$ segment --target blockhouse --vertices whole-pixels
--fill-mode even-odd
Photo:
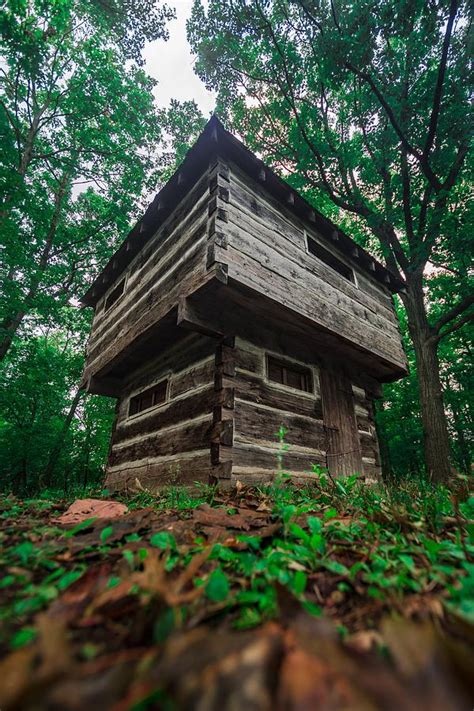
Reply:
[[[211,481],[223,484],[268,482],[279,468],[298,478],[311,477],[313,463],[327,468],[334,475],[358,473],[370,479],[379,477],[380,465],[373,406],[382,384],[404,376],[407,368],[392,297],[403,285],[386,268],[318,212],[212,117],[177,171],[159,193],[84,296],[83,303],[95,309],[82,384],[89,392],[117,398],[116,415],[106,472],[106,485],[113,489],[124,488],[138,478],[142,485],[156,490],[160,485]],[[282,449],[276,435],[284,427],[286,447]]]

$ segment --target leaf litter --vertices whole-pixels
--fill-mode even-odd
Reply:
[[[239,487],[232,493],[202,491],[199,496],[155,497],[143,493],[126,503],[103,501],[104,507],[78,501],[75,506],[5,498],[2,512],[1,553],[2,628],[0,670],[0,707],[5,710],[102,708],[117,711],[132,709],[298,709],[471,709],[474,696],[472,673],[474,666],[473,585],[472,499],[465,500],[454,513],[447,493],[433,494],[427,507],[426,497],[357,490],[351,482],[334,492],[329,482],[309,490],[283,483],[270,491]]]

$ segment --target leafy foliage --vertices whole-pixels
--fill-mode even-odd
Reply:
[[[2,586],[7,601],[2,618],[10,634],[14,628],[13,646],[31,639],[31,614],[48,606],[82,575],[87,576],[87,561],[97,557],[110,562],[120,550],[127,566],[112,567],[104,584],[108,590],[119,586],[128,596],[131,584],[138,603],[145,590],[139,589],[149,578],[134,575],[158,558],[171,580],[177,581],[187,567],[193,572],[186,585],[190,616],[195,615],[204,603],[201,588],[210,604],[222,604],[233,625],[239,628],[251,627],[278,615],[279,587],[287,588],[311,614],[318,616],[323,612],[351,631],[375,627],[386,610],[440,611],[442,607],[472,620],[472,575],[474,499],[459,500],[442,488],[434,489],[422,483],[393,487],[362,487],[355,477],[333,483],[323,475],[317,475],[312,485],[300,489],[282,477],[272,488],[246,491],[226,498],[209,488],[184,499],[170,519],[170,504],[177,502],[173,490],[157,498],[142,493],[134,503],[151,503],[158,516],[149,519],[148,509],[135,508],[123,521],[89,520],[72,527],[65,535],[49,518],[64,506],[44,500],[20,501],[9,496],[3,505],[2,562],[5,571]],[[17,528],[17,521],[30,522]]]
[[[101,398],[84,399],[78,389],[91,316],[78,309],[78,300],[128,231],[142,201],[165,178],[176,153],[182,154],[187,141],[192,141],[203,122],[195,104],[174,102],[169,109],[156,109],[152,92],[155,83],[141,70],[143,42],[167,38],[166,22],[175,15],[167,6],[147,0],[90,3],[74,0],[59,3],[40,0],[32,3],[6,3],[2,16],[0,123],[3,149],[0,158],[0,220],[2,228],[2,259],[0,269],[0,357],[2,361],[2,416],[0,420],[0,485],[4,488],[32,492],[41,487],[63,485],[64,490],[77,481],[86,484],[98,478],[107,452],[113,405]]]

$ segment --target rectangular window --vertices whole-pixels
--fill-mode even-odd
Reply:
[[[267,376],[269,380],[306,392],[312,392],[312,379],[310,369],[285,361],[279,359],[272,356],[267,356]]]
[[[107,312],[120,297],[123,294],[125,285],[125,279],[122,279],[116,287],[110,292],[105,301],[104,311]]]
[[[166,401],[167,397],[167,389],[168,381],[164,380],[156,385],[134,396],[130,399],[129,410],[129,416],[142,412]]]
[[[308,252],[312,254],[345,278],[355,283],[354,273],[352,269],[316,241],[308,236],[307,241]]]

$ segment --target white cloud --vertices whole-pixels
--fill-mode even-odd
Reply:
[[[214,95],[206,89],[202,82],[193,71],[194,58],[191,53],[186,37],[186,22],[190,15],[193,0],[175,0],[168,3],[175,7],[177,17],[168,24],[170,38],[166,43],[160,40],[148,44],[144,51],[145,65],[146,72],[159,82],[154,92],[159,107],[165,107],[173,97],[181,101],[194,99],[205,116],[214,110],[215,100]]]

